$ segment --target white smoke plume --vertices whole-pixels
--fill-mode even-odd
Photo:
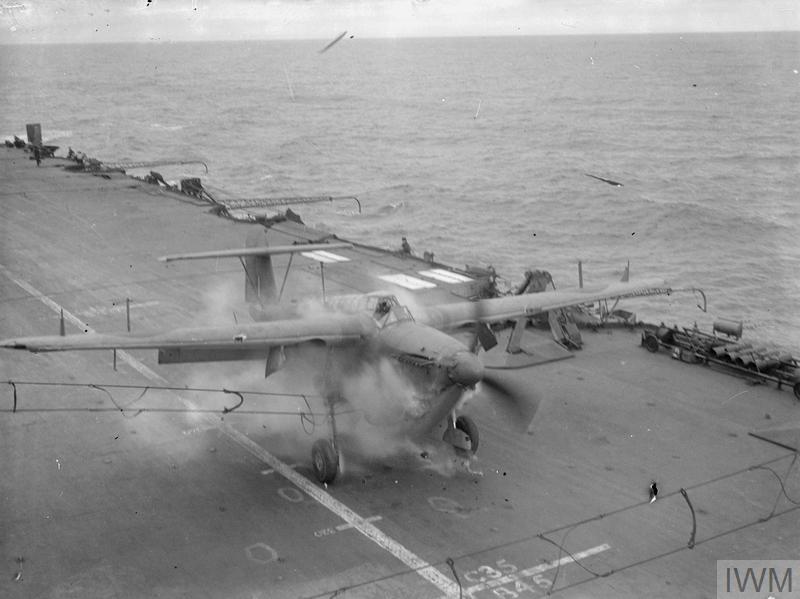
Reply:
[[[205,289],[200,298],[202,307],[196,315],[197,326],[217,326],[232,325],[236,322],[247,322],[251,320],[246,309],[243,296],[243,286],[240,276],[235,279],[227,278]]]
[[[224,407],[233,407],[240,399],[234,394],[181,392],[202,408],[220,410],[220,417],[281,458],[304,464],[310,463],[310,449],[316,439],[330,437],[330,426],[320,394],[327,349],[323,346],[286,348],[287,361],[281,370],[265,378],[266,359],[243,362],[218,362],[186,365],[186,384],[192,388],[269,392],[277,395],[246,394],[239,412],[221,413]],[[404,375],[388,356],[362,363],[355,357],[349,362],[338,352],[339,358],[333,366],[338,374],[339,391],[348,403],[337,405],[337,413],[350,411],[337,416],[337,428],[344,456],[345,473],[373,471],[387,465],[403,469],[429,468],[445,477],[464,471],[464,457],[435,437],[425,441],[408,439],[402,432],[404,418],[418,416],[427,406],[410,379]],[[239,322],[249,322],[240,280],[227,279],[206,290],[201,297],[203,306],[197,317],[199,326],[222,326],[234,324],[234,312]],[[300,305],[300,317],[318,316],[330,310],[318,301],[306,301]],[[400,300],[414,310],[414,295],[404,293]],[[190,415],[190,421],[204,422],[200,415]],[[245,414],[246,410],[259,410],[259,414]]]

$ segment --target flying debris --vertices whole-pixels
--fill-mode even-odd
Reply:
[[[327,51],[341,40],[342,40],[347,33],[346,29],[338,36],[318,52],[321,54]]]
[[[592,174],[587,173],[583,173],[587,176],[607,183],[613,186],[617,187],[621,187],[624,185],[623,184],[613,180],[597,176]]]

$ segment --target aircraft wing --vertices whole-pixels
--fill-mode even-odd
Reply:
[[[38,352],[113,349],[158,349],[160,363],[173,362],[208,361],[264,358],[271,347],[288,346],[313,341],[319,341],[329,345],[343,345],[358,341],[372,332],[371,319],[356,315],[330,314],[316,317],[242,324],[220,327],[184,328],[148,335],[126,334],[116,335],[92,333],[58,336],[27,337],[0,340],[0,347]]]
[[[475,302],[447,304],[422,308],[415,316],[416,320],[437,328],[452,328],[475,322],[494,322],[534,315],[555,309],[595,302],[600,300],[670,294],[674,290],[662,280],[653,279],[633,283],[627,282],[618,282],[601,289],[585,289],[569,291],[556,291],[509,296],[480,300]]]

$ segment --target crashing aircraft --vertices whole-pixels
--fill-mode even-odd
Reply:
[[[164,256],[163,260],[239,257],[245,270],[246,295],[255,322],[223,326],[182,328],[151,334],[83,334],[17,338],[0,341],[0,347],[35,352],[80,350],[157,349],[159,364],[257,359],[265,361],[267,377],[296,360],[309,364],[305,372],[315,371],[314,381],[325,404],[329,433],[312,444],[312,466],[317,479],[322,483],[332,483],[340,472],[341,456],[336,417],[355,412],[347,394],[347,382],[369,367],[380,373],[384,364],[390,363],[393,375],[402,377],[412,391],[404,397],[386,397],[384,393],[367,407],[355,406],[369,425],[385,430],[385,434],[414,441],[437,436],[469,457],[478,449],[479,435],[475,421],[459,411],[465,394],[481,383],[527,429],[539,404],[530,390],[519,390],[485,367],[479,353],[497,344],[490,324],[512,321],[524,328],[527,318],[552,310],[610,299],[667,294],[674,291],[662,281],[620,282],[601,288],[516,295],[414,308],[414,313],[389,291],[325,298],[316,311],[306,312],[297,305],[283,305],[278,302],[284,288],[276,285],[270,256],[281,254],[300,254],[312,259],[331,249],[351,246],[345,243],[266,246],[260,237],[242,249]],[[471,341],[463,342],[450,333],[468,331]]]

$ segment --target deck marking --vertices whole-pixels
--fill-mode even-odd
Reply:
[[[604,552],[611,548],[609,544],[602,544],[573,554],[572,557],[567,556],[510,574],[505,575],[499,578],[494,578],[467,588],[463,590],[464,596],[470,596],[481,591],[511,583],[524,578],[530,578],[579,560]]]
[[[324,250],[315,250],[317,251],[301,252],[302,255],[318,262],[331,263],[349,261],[351,260],[349,258]]]
[[[292,503],[298,503],[302,502],[304,498],[302,494],[299,490],[294,487],[283,487],[278,490],[278,494],[284,499]]]
[[[203,416],[206,421],[213,424],[222,432],[241,447],[270,466],[278,473],[361,533],[370,540],[402,562],[410,569],[435,586],[448,597],[458,597],[458,586],[440,571],[387,535],[357,513],[265,450],[245,435],[224,422],[218,422],[209,416]],[[0,271],[10,280],[58,314],[63,310],[61,306],[26,282],[13,277],[10,272],[4,265],[0,264]],[[117,350],[118,359],[124,361],[151,381],[168,383],[168,381],[150,369],[124,350]],[[95,332],[70,312],[64,309],[64,318],[87,332]],[[167,392],[175,397],[190,410],[196,410],[197,406],[189,400],[174,392]]]
[[[332,527],[328,527],[316,530],[313,534],[317,538],[322,538],[330,536],[340,532],[354,528],[351,524],[345,523]],[[374,522],[383,519],[380,515],[365,518],[365,522]]]
[[[263,475],[270,475],[275,473],[275,469],[266,469],[259,472]],[[291,463],[293,464],[288,464],[288,468],[289,467],[293,469],[297,468],[299,464],[295,463]]]
[[[24,280],[18,279],[12,276],[10,272],[4,265],[0,264],[0,270],[5,276],[32,296],[38,299],[57,314],[61,314],[62,306],[40,292]],[[123,350],[117,350],[117,358],[126,363],[148,379],[166,384],[168,381],[150,369],[127,352]],[[63,309],[64,319],[68,321],[86,332],[96,333],[97,332],[66,309]]]
[[[261,542],[260,542],[245,548],[245,553],[250,560],[264,564],[270,563],[278,559],[278,554],[272,547]]]
[[[428,288],[435,288],[437,285],[433,283],[407,275],[400,273],[395,274],[378,275],[378,278],[391,283],[413,290]]]
[[[345,524],[341,524],[335,527],[337,531],[341,531],[353,528],[352,524],[346,523]],[[368,522],[379,521],[383,518],[379,515],[375,516],[372,516],[365,519]]]
[[[420,275],[435,279],[447,283],[454,284],[473,281],[473,279],[465,275],[443,269],[433,269],[418,271]]]

